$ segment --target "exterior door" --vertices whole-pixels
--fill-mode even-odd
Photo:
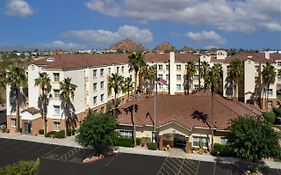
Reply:
[[[31,122],[24,122],[24,132],[23,130],[24,134],[31,134],[32,125]]]

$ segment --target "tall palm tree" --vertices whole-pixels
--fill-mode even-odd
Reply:
[[[204,61],[200,63],[199,73],[200,72],[199,82],[201,82],[201,78],[203,78],[204,82],[204,89],[206,89],[205,80],[206,82],[208,70],[210,66],[208,62]]]
[[[63,109],[63,113],[65,118],[65,136],[68,134],[66,134],[68,127],[67,122],[73,117],[75,116],[74,111],[75,113],[75,109],[73,107],[71,100],[73,100],[75,95],[75,91],[77,87],[78,86],[72,83],[71,82],[71,78],[66,78],[58,84],[60,84],[60,89],[61,105]]]
[[[139,87],[140,83],[140,74],[139,74],[142,67],[144,67],[146,64],[143,57],[142,53],[138,52],[139,53],[134,52],[128,56],[129,60],[128,62],[129,68],[129,72],[130,72],[134,71],[135,75],[135,91],[141,87]]]
[[[22,101],[20,100],[22,92],[21,93],[21,88],[23,88],[27,87],[27,76],[24,69],[23,68],[18,66],[19,65],[15,65],[8,68],[6,72],[6,76],[4,79],[4,83],[11,86],[11,90],[15,92],[15,96],[16,114],[16,122],[17,120],[16,128],[16,132],[19,132],[20,128],[20,106],[22,103]]]
[[[108,77],[108,94],[111,94],[113,88],[114,94],[114,103],[113,116],[115,116],[116,112],[117,102],[116,104],[117,100],[117,94],[122,91],[123,84],[124,82],[124,78],[123,76],[118,74],[119,73],[112,73],[111,76]]]
[[[127,77],[126,79],[125,77],[124,83],[122,87],[122,91],[125,93],[127,93],[127,101],[129,101],[130,97],[130,93],[134,88],[133,81],[132,83],[132,78],[131,77]]]
[[[44,73],[39,73],[39,77],[36,79],[35,80],[35,86],[39,86],[39,87],[41,91],[40,96],[38,102],[39,109],[40,109],[43,120],[44,126],[44,133],[47,133],[47,113],[48,97],[48,93],[49,93],[51,89],[50,78],[46,72],[42,72]]]
[[[145,86],[147,95],[153,91],[155,85],[156,73],[156,64],[155,66],[151,66],[147,65],[141,69],[142,78]]]
[[[213,66],[209,68],[206,79],[206,87],[208,87],[211,91],[211,137],[212,135],[211,143],[211,147],[213,150],[214,136],[214,128],[213,130],[214,124],[213,118],[214,112],[214,93],[218,91],[221,87],[222,79],[222,68],[221,64],[214,64]]]
[[[274,66],[267,62],[265,66],[263,66],[262,74],[262,78],[265,89],[266,102],[265,106],[266,104],[266,109],[268,112],[268,94],[269,96],[268,92],[270,85],[270,84],[274,84],[276,76],[276,72]]]
[[[240,83],[243,79],[243,63],[238,59],[234,59],[229,65],[228,75],[229,79],[233,82],[234,96],[238,98],[239,96],[239,92],[238,94],[239,88],[239,81]]]
[[[188,62],[187,63],[186,72],[185,79],[186,77],[185,82],[185,94],[187,93],[189,95],[191,80],[191,79],[196,73],[196,67],[195,62],[191,61],[190,61]]]

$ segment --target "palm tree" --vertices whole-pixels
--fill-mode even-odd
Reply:
[[[139,73],[142,67],[144,67],[146,64],[143,57],[142,53],[138,53],[134,52],[128,57],[129,59],[128,63],[129,67],[129,72],[130,72],[134,71],[135,75],[135,91],[141,87],[139,87],[140,83],[140,79],[139,75],[140,75]]]
[[[7,69],[6,73],[6,77],[4,79],[4,83],[11,86],[11,90],[15,92],[15,97],[16,103],[15,101],[16,107],[16,118],[17,122],[16,127],[16,132],[19,132],[20,128],[20,106],[22,102],[20,99],[21,97],[22,91],[21,93],[21,88],[23,88],[27,87],[27,76],[24,69],[23,68],[18,66],[18,64]]]
[[[229,65],[228,76],[230,80],[231,81],[233,82],[234,96],[238,98],[239,96],[239,92],[238,94],[239,88],[238,89],[239,82],[241,82],[243,78],[243,63],[238,59],[234,59]]]
[[[113,88],[114,92],[114,103],[113,116],[115,116],[116,112],[117,102],[116,104],[117,98],[117,94],[122,91],[123,84],[124,82],[124,78],[123,76],[118,74],[119,73],[112,73],[111,76],[108,77],[108,94],[111,94]]]
[[[39,73],[39,77],[36,79],[35,80],[35,86],[39,86],[39,87],[41,91],[40,96],[38,102],[39,109],[40,109],[43,120],[44,126],[44,133],[47,133],[47,113],[48,97],[48,93],[49,93],[51,89],[50,78],[46,72],[42,72],[44,73]]]
[[[204,61],[200,63],[199,73],[200,72],[199,82],[201,82],[201,78],[203,78],[204,82],[204,89],[206,89],[205,81],[206,81],[208,70],[210,66],[208,62]],[[201,88],[200,86],[199,88]]]
[[[221,89],[222,77],[222,68],[221,64],[214,64],[213,66],[209,68],[207,75],[205,85],[206,83],[206,87],[208,87],[211,91],[211,137],[212,135],[211,143],[211,147],[213,150],[214,134],[214,129],[213,131],[214,124],[213,120],[214,110],[214,93],[219,90],[220,87]]]
[[[125,77],[124,83],[122,87],[122,91],[125,93],[127,93],[127,101],[129,101],[130,97],[130,93],[133,89],[134,88],[133,84],[132,79],[131,77],[127,77],[126,79]]]
[[[192,61],[187,62],[186,73],[185,77],[187,78],[185,79],[185,90],[187,90],[187,94],[189,95],[189,91],[190,91],[191,78],[196,74],[196,66],[195,66],[195,62]],[[185,91],[185,94],[186,94],[186,91]]]
[[[147,65],[141,69],[142,78],[145,85],[147,95],[149,95],[149,93],[153,91],[155,85],[156,73],[156,66],[151,66]]]
[[[72,83],[71,82],[71,78],[66,78],[58,84],[60,84],[60,89],[61,105],[63,109],[63,113],[65,118],[65,136],[67,135],[66,133],[68,128],[67,124],[68,120],[70,120],[75,115],[74,113],[75,111],[73,106],[71,102],[71,98],[73,100],[75,95],[75,91],[77,87],[78,86]]]
[[[265,89],[266,101],[266,109],[268,112],[268,96],[270,84],[274,84],[276,76],[276,72],[274,66],[267,62],[265,66],[263,66],[262,74],[262,78]]]

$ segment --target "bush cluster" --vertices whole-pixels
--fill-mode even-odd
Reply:
[[[67,136],[75,135],[76,130],[74,129],[67,129],[66,133],[67,131]]]
[[[46,132],[45,137],[55,137],[55,136],[57,132],[58,131],[51,131],[47,133]]]
[[[276,116],[274,112],[262,112],[263,117],[267,120],[266,121],[272,124],[275,122]],[[277,109],[276,107],[275,110]]]
[[[141,138],[136,138],[136,145],[141,145]]]
[[[39,159],[35,160],[37,161],[21,161],[17,163],[10,165],[8,165],[2,168],[0,168],[0,174],[3,175],[36,175],[38,173]]]
[[[45,137],[49,137],[58,138],[60,139],[65,138],[65,130],[59,130],[61,131],[56,132],[58,131],[51,131],[45,134]]]
[[[118,137],[116,140],[116,146],[129,147],[133,147],[133,139],[132,138],[128,138]]]
[[[151,143],[147,143],[147,146],[149,150],[157,150],[158,145],[156,144],[158,143],[149,142]]]
[[[43,135],[44,133],[44,129],[40,129],[39,132],[40,135]]]

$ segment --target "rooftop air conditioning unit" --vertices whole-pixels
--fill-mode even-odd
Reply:
[[[47,60],[47,62],[52,62],[56,59],[52,57],[48,57]]]

